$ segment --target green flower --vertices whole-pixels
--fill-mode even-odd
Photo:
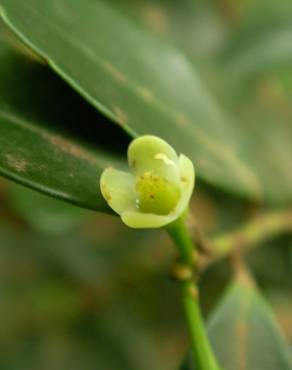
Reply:
[[[132,172],[124,172],[111,168],[107,168],[103,173],[101,177],[100,184],[102,194],[111,208],[120,215],[124,223],[133,228],[156,228],[165,226],[180,217],[187,208],[194,187],[195,173],[193,165],[189,158],[182,154],[178,156],[172,147],[163,140],[155,136],[145,135],[133,140],[128,149],[128,161]]]

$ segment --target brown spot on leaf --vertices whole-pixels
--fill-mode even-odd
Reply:
[[[183,176],[181,178],[182,183],[183,182],[188,182],[188,181],[187,177]]]
[[[184,115],[180,113],[176,115],[176,121],[179,126],[185,127],[189,125],[189,121],[187,117]]]
[[[116,118],[119,124],[124,125],[122,124],[127,124],[128,122],[128,117],[126,113],[121,109],[118,107],[113,107],[114,113],[116,114]]]
[[[108,62],[104,60],[102,62],[102,66],[104,67],[106,71],[110,73],[115,80],[123,84],[127,84],[128,80],[126,76],[114,66]]]
[[[163,33],[167,32],[168,28],[168,21],[166,16],[160,8],[156,5],[147,3],[147,5],[143,10],[146,23],[150,25],[152,29],[155,29],[158,33]]]
[[[25,172],[28,164],[26,160],[19,158],[18,158],[13,154],[6,154],[5,157],[9,166],[18,172]]]
[[[142,98],[147,102],[151,102],[155,101],[155,98],[152,92],[146,88],[144,87],[139,87],[138,86],[137,91]]]
[[[96,161],[96,158],[82,147],[78,145],[59,136],[51,136],[50,139],[51,143],[59,149],[66,153],[71,155],[75,157],[92,163]]]

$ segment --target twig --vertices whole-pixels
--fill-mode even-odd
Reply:
[[[205,268],[212,263],[220,259],[227,257],[239,249],[245,253],[249,250],[264,244],[264,242],[283,234],[292,233],[292,209],[287,210],[271,211],[260,214],[255,217],[242,226],[231,232],[215,237],[209,242],[204,242],[202,246],[203,248],[207,246],[207,256],[204,252],[201,257],[201,268]]]

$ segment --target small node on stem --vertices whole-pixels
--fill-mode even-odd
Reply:
[[[192,264],[195,268],[196,267],[198,266],[198,262],[200,258],[200,253],[197,251],[199,250],[193,249],[192,254]]]
[[[200,310],[199,299],[199,291],[196,283],[198,276],[198,256],[193,252],[197,249],[192,240],[183,218],[181,218],[172,223],[167,229],[178,250],[180,258],[180,262],[183,262],[183,266],[187,266],[190,270],[194,270],[196,275],[192,274],[192,278],[188,280],[180,280],[182,295],[183,306],[189,327],[190,336],[192,344],[193,354],[198,369],[203,370],[219,370],[219,366],[218,366],[207,336],[205,329],[204,324]],[[195,263],[197,259],[197,264]]]
[[[179,282],[182,282],[191,281],[193,276],[193,271],[192,267],[188,265],[181,262],[176,262],[172,270],[171,275],[173,279]]]
[[[199,296],[199,291],[197,287],[193,284],[189,287],[189,293],[191,297],[195,300],[198,300]]]

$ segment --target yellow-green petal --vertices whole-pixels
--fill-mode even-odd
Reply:
[[[187,205],[189,201],[193,192],[195,184],[195,170],[192,162],[189,158],[182,154],[179,157],[179,164],[178,164],[180,175],[180,181],[182,197],[185,198]]]
[[[121,217],[123,222],[128,226],[132,228],[158,228],[163,227],[168,224],[175,220],[177,217],[175,213],[173,213],[166,215],[160,215],[149,213],[144,213],[138,211],[138,210],[136,211],[128,211],[122,214]]]
[[[100,186],[102,194],[105,199],[111,208],[116,212],[121,215],[125,211],[135,210],[136,206],[135,180],[133,174],[122,171],[119,171],[112,168],[107,168],[103,173],[100,180]]]
[[[188,207],[193,191],[195,182],[195,172],[194,167],[192,162],[189,158],[182,154],[181,154],[179,158],[180,183],[181,192],[181,196],[175,209],[173,212],[176,215],[175,220],[182,215]]]
[[[129,164],[136,176],[140,176],[149,172],[173,182],[177,182],[179,178],[178,169],[178,156],[172,147],[165,141],[155,136],[145,135],[137,138],[138,139],[133,140],[128,149],[128,158]]]

